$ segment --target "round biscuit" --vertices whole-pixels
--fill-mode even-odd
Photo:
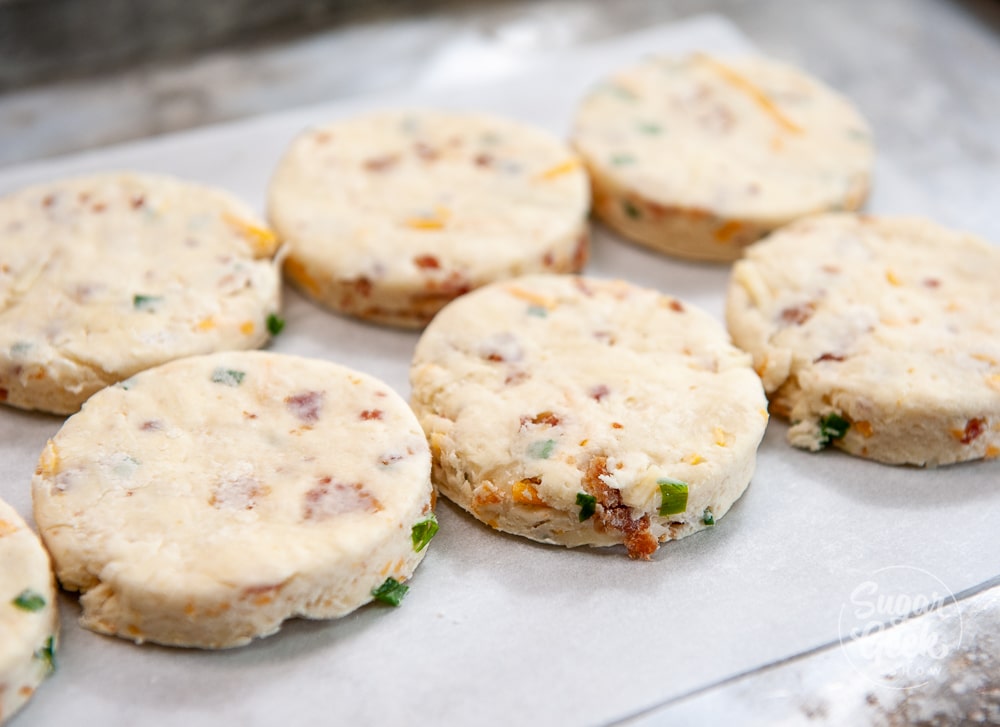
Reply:
[[[717,58],[699,52],[688,56],[652,58],[614,75],[590,92],[578,108],[571,140],[591,173],[595,215],[622,235],[647,246],[679,257],[726,262],[738,258],[742,248],[778,227],[800,217],[822,211],[859,209],[867,195],[873,156],[871,134],[865,121],[845,98],[792,66],[756,57]]]
[[[233,647],[273,633],[290,617],[321,619],[343,616],[373,599],[381,585],[391,592],[411,575],[425,553],[433,521],[428,447],[416,419],[404,401],[379,380],[332,363],[265,352],[231,352],[170,362],[97,393],[47,445],[32,484],[35,516],[63,587],[81,591],[82,625],[93,630],[134,640],[208,648]]]
[[[380,111],[333,123],[301,134],[288,150],[271,183],[269,216],[281,239],[291,246],[284,272],[301,292],[333,310],[378,323],[407,327],[422,327],[449,300],[489,282],[531,272],[567,272],[581,270],[587,258],[589,191],[585,172],[569,147],[545,132],[518,122],[480,114],[437,111]]]
[[[647,559],[661,542],[686,536],[710,525],[725,514],[748,485],[767,420],[766,399],[748,356],[731,345],[725,332],[709,315],[670,297],[620,281],[542,275],[496,283],[453,302],[434,319],[418,343],[411,369],[412,404],[431,443],[434,481],[441,493],[493,528],[543,542],[571,546],[624,544],[630,557]]]
[[[934,466],[1000,455],[1000,324],[997,319],[1000,248],[971,235],[950,230],[923,219],[875,218],[841,213],[799,221],[751,247],[732,271],[727,304],[727,322],[735,343],[751,353],[771,400],[772,412],[792,420],[788,438],[793,445],[814,451],[830,444],[855,455],[887,463]]]
[[[276,238],[241,201],[220,190],[167,177],[121,173],[108,173],[31,186],[0,199],[0,401],[17,407],[61,414],[73,413],[93,392],[142,370],[179,357],[221,350],[259,347],[268,339],[267,318],[279,309],[280,276],[275,259]]]
[[[53,669],[59,622],[54,580],[48,555],[35,535],[11,506],[0,500],[0,722],[4,722],[22,707]]]

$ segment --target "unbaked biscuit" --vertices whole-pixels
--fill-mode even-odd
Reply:
[[[268,339],[268,322],[279,308],[280,276],[275,259],[276,238],[243,203],[223,191],[166,177],[120,173],[110,173],[32,186],[0,199],[0,401],[18,407],[62,414],[74,413],[93,392],[140,371],[175,358],[221,350],[259,347]]]
[[[398,395],[374,378],[328,362],[262,352],[239,352],[184,359],[150,370],[96,394],[45,447],[33,484],[35,517],[64,588],[81,591],[84,627],[138,641],[209,648],[238,646],[278,630],[285,618],[338,618],[375,598],[398,600],[437,526],[431,508],[430,462],[427,444],[412,412]]]
[[[563,276],[533,276],[492,285],[453,302],[435,318],[418,343],[411,371],[412,403],[432,446],[434,482],[442,493],[491,527],[543,542],[571,546],[624,544],[630,557],[647,559],[662,542],[700,531],[723,516],[749,483],[767,420],[766,399],[747,355],[733,347],[721,326],[706,314],[669,296],[621,282]]]
[[[487,282],[531,272],[566,272],[580,270],[587,259],[589,191],[586,174],[570,149],[547,133],[523,124],[486,115],[438,111],[379,111],[304,132],[290,147],[271,183],[269,212],[274,228],[291,249],[284,271],[300,291],[331,309],[378,323],[409,327],[423,327],[447,301]]]
[[[717,58],[699,53],[687,56],[653,58],[614,75],[591,92],[578,109],[571,141],[591,172],[595,214],[618,233],[655,249],[686,258],[726,261],[738,258],[743,247],[783,224],[812,213],[859,208],[867,196],[873,151],[869,127],[848,100],[800,71],[778,62],[752,57]]]
[[[31,697],[37,687],[53,670],[59,621],[54,581],[48,555],[35,535],[9,505],[0,500],[0,722],[7,720]]]
[[[746,258],[734,265],[727,304],[727,321],[735,343],[751,353],[771,400],[772,411],[791,420],[790,443],[814,451],[831,444],[852,454],[892,464],[937,465],[1000,456],[1000,322],[997,317],[1000,247],[921,219],[864,217],[844,214],[823,216],[794,223],[749,249]]]

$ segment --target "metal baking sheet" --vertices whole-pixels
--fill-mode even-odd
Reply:
[[[63,638],[56,672],[13,723],[18,727],[61,724],[146,725],[399,724],[428,719],[440,724],[594,724],[618,720],[674,697],[840,638],[842,609],[854,590],[880,569],[893,568],[904,584],[918,590],[927,573],[954,593],[996,576],[1000,534],[993,514],[1000,506],[1000,468],[995,461],[931,470],[886,467],[835,452],[811,454],[793,450],[784,441],[786,425],[773,420],[761,447],[757,471],[749,490],[715,528],[662,548],[652,563],[632,562],[621,551],[548,547],[490,531],[445,501],[438,507],[442,527],[401,608],[366,607],[337,622],[288,622],[279,634],[240,649],[216,653],[133,644],[80,629],[75,596],[61,598]],[[173,174],[221,185],[263,209],[267,179],[293,134],[312,124],[376,107],[409,105],[477,109],[502,113],[565,134],[576,102],[588,86],[613,69],[655,51],[747,51],[751,46],[733,25],[718,16],[706,16],[563,52],[515,76],[498,72],[474,84],[448,85],[431,78],[397,94],[352,99],[0,171],[0,193],[31,182],[88,171],[128,168]],[[286,289],[286,329],[271,346],[275,350],[334,360],[377,375],[408,397],[407,367],[417,334],[374,327],[328,314]],[[589,275],[623,278],[679,296],[721,317],[728,268],[673,260],[630,245],[597,226]],[[0,408],[0,495],[30,517],[29,481],[39,453],[62,419]],[[931,215],[946,209],[947,199],[928,199],[885,160],[879,160],[871,211]],[[973,230],[997,239],[996,229]]]

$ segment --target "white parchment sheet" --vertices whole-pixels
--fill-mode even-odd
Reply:
[[[999,573],[1000,462],[980,463],[929,471],[881,466],[834,452],[811,454],[793,450],[784,441],[786,425],[773,420],[761,448],[757,472],[746,494],[715,528],[661,548],[653,563],[630,562],[621,551],[549,547],[493,532],[444,501],[439,507],[441,528],[401,608],[367,607],[337,622],[289,622],[279,634],[238,650],[215,653],[147,646],[92,634],[75,625],[79,611],[73,596],[62,599],[63,634],[57,671],[14,722],[15,727],[50,725],[238,725],[471,724],[565,725],[604,723],[729,676],[838,639],[838,613],[855,586],[876,569],[898,565],[925,569],[957,592]],[[590,84],[612,69],[654,52],[699,48],[711,51],[746,50],[749,44],[731,24],[717,17],[705,17],[577,49],[531,69],[530,76],[499,76],[453,88],[431,79],[403,93],[337,102],[0,172],[0,193],[37,180],[98,169],[130,168],[175,174],[224,186],[262,209],[267,179],[288,141],[307,125],[378,106],[426,105],[495,111],[566,134],[576,101]],[[271,348],[341,362],[381,377],[408,397],[407,367],[417,336],[337,318],[286,290],[286,328]],[[680,262],[631,246],[598,227],[588,274],[623,278],[677,295],[721,317],[728,267]],[[29,482],[40,450],[62,420],[0,407],[0,495],[27,517],[30,513]],[[879,163],[872,211],[933,213],[948,200],[925,200],[916,186]]]

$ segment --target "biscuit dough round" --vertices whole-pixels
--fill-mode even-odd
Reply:
[[[518,122],[480,114],[414,110],[375,112],[304,132],[291,146],[275,174],[270,189],[270,219],[281,239],[291,247],[284,271],[299,290],[331,309],[379,323],[408,327],[423,327],[448,300],[489,282],[531,272],[568,272],[581,270],[587,258],[589,191],[586,173],[568,146],[543,131]]]
[[[867,196],[874,150],[868,125],[847,99],[793,67],[758,57],[717,58],[698,53],[686,56],[653,58],[616,74],[590,92],[578,110],[571,139],[592,176],[595,215],[621,234],[654,249],[687,258],[728,262],[739,257],[742,248],[776,228],[802,216],[826,211],[859,209]]]
[[[673,298],[619,281],[543,275],[496,283],[450,304],[435,318],[418,343],[411,370],[412,404],[431,443],[435,484],[444,495],[493,528],[544,542],[571,546],[624,544],[631,557],[648,558],[662,542],[697,532],[724,515],[748,485],[767,420],[766,399],[748,356],[731,345],[723,328],[708,315]]]
[[[123,173],[108,173],[32,186],[0,199],[0,403],[61,414],[73,413],[94,392],[152,366],[183,356],[261,346],[268,338],[267,318],[279,309],[280,276],[275,259],[276,238],[243,203],[223,191],[166,177]]]
[[[735,343],[751,353],[771,400],[772,411],[793,421],[787,437],[793,445],[814,451],[831,444],[852,454],[888,463],[934,466],[1000,455],[1000,322],[997,317],[1000,247],[922,219],[869,217],[845,214],[823,216],[794,223],[749,249],[746,258],[733,267],[727,304],[727,322]]]
[[[84,627],[133,640],[209,648],[233,647],[275,632],[287,617],[324,619],[342,616],[373,599],[373,590],[390,579],[408,579],[427,550],[416,545],[413,526],[431,517],[430,453],[418,423],[405,402],[381,381],[332,363],[264,352],[236,352],[184,359],[142,373],[95,395],[46,446],[33,482],[34,514],[64,588],[81,591]]]
[[[0,499],[0,722],[4,722],[20,709],[52,670],[59,624],[54,580],[48,555],[39,540],[12,507]]]

